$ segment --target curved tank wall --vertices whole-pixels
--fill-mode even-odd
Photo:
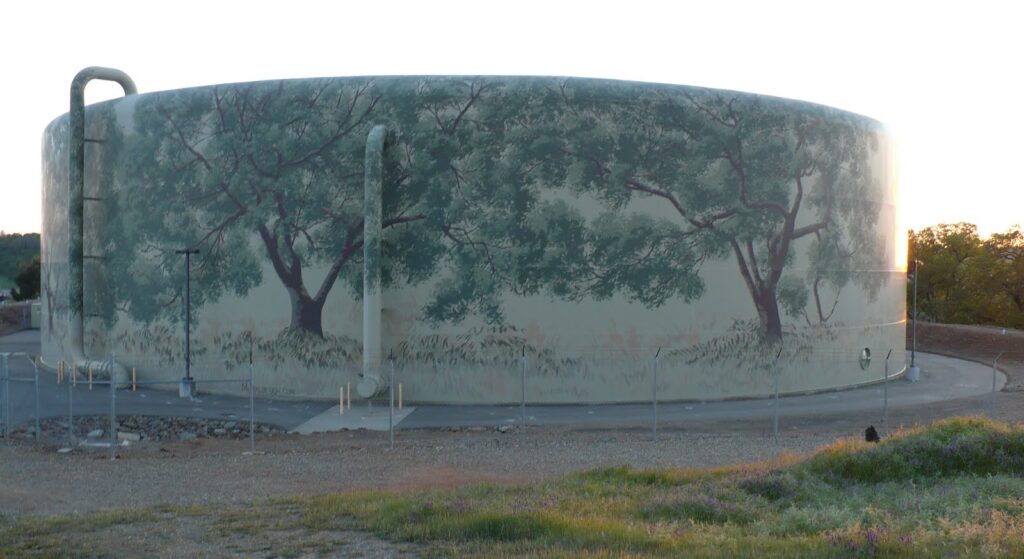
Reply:
[[[362,367],[364,160],[368,133],[374,125],[386,125],[382,186],[381,343],[409,400],[429,402],[518,402],[524,357],[529,402],[596,402],[649,400],[653,357],[658,353],[659,398],[698,400],[768,394],[777,369],[782,392],[821,390],[880,380],[888,350],[893,373],[904,364],[905,290],[890,139],[877,122],[830,107],[750,94],[680,86],[568,78],[387,77],[292,80],[221,85],[130,96],[90,106],[86,113],[85,213],[85,351],[93,359],[111,355],[143,379],[176,379],[182,375],[182,247],[198,248],[192,271],[194,375],[199,379],[245,373],[252,344],[258,394],[335,399],[339,386],[357,382]],[[43,339],[45,360],[55,362],[69,355],[68,194],[68,117],[51,122],[43,137]],[[865,347],[875,356],[868,364],[858,360]]]

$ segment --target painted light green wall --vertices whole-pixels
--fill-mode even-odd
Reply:
[[[379,123],[390,130],[385,150],[382,324],[384,352],[392,357],[409,400],[449,402],[518,401],[522,354],[528,363],[528,400],[535,402],[635,401],[650,398],[650,360],[660,347],[659,394],[664,399],[708,399],[766,394],[771,388],[770,362],[781,342],[780,386],[786,393],[833,388],[880,379],[884,354],[892,348],[891,371],[903,368],[904,276],[898,261],[897,198],[888,137],[877,122],[827,107],[733,92],[651,84],[558,78],[413,78],[300,80],[223,85],[134,96],[89,107],[86,162],[86,219],[86,254],[103,255],[86,266],[86,351],[94,357],[110,354],[145,378],[177,378],[182,370],[181,262],[173,251],[189,245],[202,251],[193,268],[194,372],[198,379],[222,376],[246,362],[253,341],[259,392],[270,395],[331,398],[361,370],[363,159],[367,132]],[[53,121],[44,135],[44,355],[55,362],[68,354],[66,116]],[[866,370],[856,360],[865,346],[876,356]]]

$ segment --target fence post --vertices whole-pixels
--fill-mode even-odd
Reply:
[[[521,407],[520,411],[521,419],[521,427],[525,432],[526,422],[526,380],[527,358],[525,354],[525,345],[522,349],[521,366]]]
[[[73,389],[75,384],[72,379],[71,383],[66,381],[66,385],[68,390],[68,435],[69,445],[74,445],[73,422]],[[73,380],[75,377],[75,364],[73,361],[73,366],[71,372]]]
[[[883,416],[883,426],[885,435],[889,436],[888,395],[889,362],[892,350],[890,349],[887,354],[884,363],[884,393]]]
[[[780,347],[773,361],[772,367],[774,374],[774,394],[773,417],[773,436],[776,443],[778,442],[779,428],[779,372],[778,361],[781,355],[782,347]]]
[[[996,417],[996,395],[997,373],[997,363],[1004,351],[1001,350],[993,362],[992,373],[992,389],[990,401],[990,417],[994,420]]]
[[[395,398],[394,391],[394,386],[395,367],[393,359],[390,360],[389,387],[389,398],[390,402],[389,407],[389,444],[392,451],[394,447],[394,417],[393,419]]]
[[[250,415],[250,452],[255,452],[254,422],[254,379],[253,356],[253,342],[251,338],[250,340],[249,371],[249,393]]]
[[[114,371],[115,356],[111,352],[110,359],[110,364],[108,369],[109,373],[110,409],[110,460],[116,460],[117,435],[116,414],[116,385]]]
[[[657,384],[658,382],[658,356],[659,358],[661,348],[659,347],[652,361],[652,410],[653,414],[652,419],[652,439],[657,439],[658,414],[657,412],[658,394]]]
[[[10,374],[9,369],[9,353],[0,354],[0,373],[2,376],[3,397],[0,403],[3,407],[3,413],[0,421],[3,425],[1,433],[4,439],[8,439],[9,435],[10,411],[9,412],[10,402],[9,393],[10,387],[9,378]]]
[[[35,359],[31,359],[34,369],[35,413],[35,438],[37,442],[40,438],[40,411],[39,388],[39,381],[40,381],[38,364]]]

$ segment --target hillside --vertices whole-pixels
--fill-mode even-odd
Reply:
[[[0,288],[11,288],[15,287],[13,279],[17,274],[19,265],[24,262],[29,261],[32,257],[40,255],[40,237],[39,233],[20,234],[16,233],[8,234],[0,232]]]

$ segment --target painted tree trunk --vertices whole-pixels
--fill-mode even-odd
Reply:
[[[753,299],[758,312],[758,316],[760,321],[763,340],[767,345],[773,345],[781,341],[782,337],[782,331],[781,320],[775,286],[765,286],[756,293],[752,293]]]
[[[323,336],[322,319],[323,302],[309,296],[304,287],[297,288],[287,287],[291,303],[291,316],[290,329],[299,330],[318,336]]]

